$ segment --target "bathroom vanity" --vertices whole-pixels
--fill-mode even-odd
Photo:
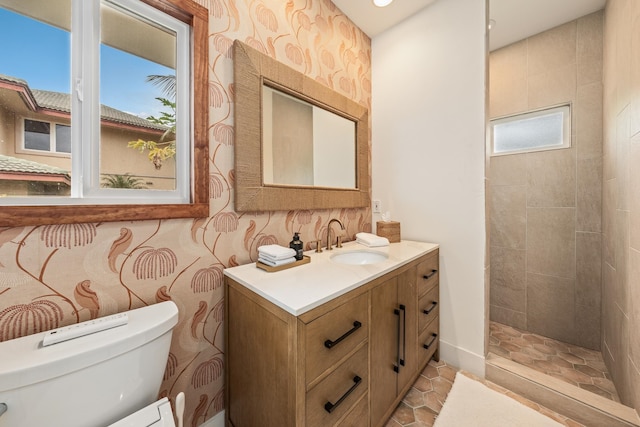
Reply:
[[[354,242],[320,253],[306,253],[312,258],[310,263],[274,273],[264,271],[251,264],[225,270],[226,334],[226,415],[228,425],[238,427],[263,426],[383,426],[407,391],[432,357],[438,358],[439,332],[438,245],[411,241],[401,241],[382,248],[368,248]]]

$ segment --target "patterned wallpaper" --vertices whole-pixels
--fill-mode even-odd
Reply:
[[[197,426],[224,409],[223,392],[224,349],[223,338],[223,268],[256,261],[258,246],[271,243],[288,244],[294,231],[299,231],[306,244],[325,235],[328,220],[337,216],[345,224],[350,241],[357,231],[371,231],[370,209],[356,209],[251,213],[238,213],[233,210],[234,159],[232,43],[239,39],[368,107],[371,95],[371,41],[328,0],[197,0],[210,12],[210,75],[209,96],[210,118],[210,217],[205,219],[52,225],[35,227],[0,228],[0,341],[7,340],[167,300],[174,300],[180,311],[179,322],[175,330],[161,394],[173,399],[180,390],[186,393],[186,426]]]

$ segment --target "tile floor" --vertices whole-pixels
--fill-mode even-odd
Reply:
[[[515,361],[536,370],[615,401],[619,403],[619,398],[605,366],[600,352],[587,349],[516,329],[496,322],[490,322],[490,352]],[[442,407],[451,388],[457,369],[443,361],[437,362],[432,360],[403,399],[385,427],[431,427]],[[560,414],[554,412],[495,384],[465,373],[492,388],[544,414],[568,427],[578,427],[583,425]]]
[[[528,367],[617,402],[621,402],[608,373],[600,352],[587,349],[516,329],[496,322],[490,322],[490,334],[489,351],[497,355],[510,359]]]
[[[447,364],[443,361],[437,362],[431,360],[427,366],[405,396],[387,423],[385,427],[429,427],[433,426],[435,419],[440,411],[451,388],[457,369]],[[567,427],[585,427],[581,424],[547,409],[502,387],[469,374],[465,374],[484,383],[491,388],[512,398],[537,411],[546,415]]]

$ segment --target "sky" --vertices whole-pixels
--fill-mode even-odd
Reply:
[[[0,40],[3,40],[0,58],[0,74],[22,79],[28,82],[30,88],[66,93],[70,93],[70,36],[68,32],[7,10],[0,7]],[[145,81],[148,75],[156,74],[161,75],[175,74],[172,69],[103,45],[100,52],[101,70],[101,103],[119,110],[143,117],[150,115],[159,115],[159,111],[166,110],[155,97],[165,97],[157,87]]]

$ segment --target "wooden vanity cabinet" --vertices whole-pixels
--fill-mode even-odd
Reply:
[[[374,427],[383,425],[436,351],[439,343],[436,337],[426,350],[423,342],[431,341],[432,333],[438,334],[438,311],[432,309],[428,315],[422,313],[422,308],[431,306],[430,301],[437,298],[437,274],[422,278],[437,269],[438,251],[434,250],[417,259],[299,316],[295,316],[263,298],[229,277],[225,277],[226,409],[227,425],[237,427],[303,426],[314,427],[346,426],[351,427]]]

